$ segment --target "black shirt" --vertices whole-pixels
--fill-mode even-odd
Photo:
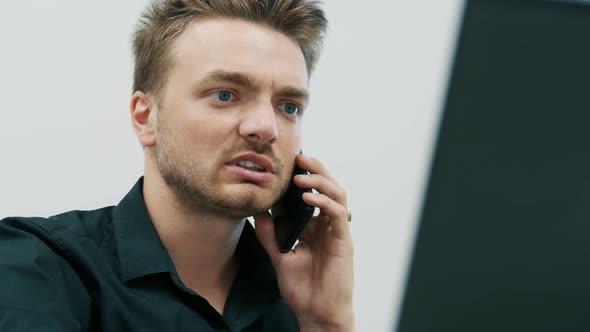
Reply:
[[[252,226],[246,221],[236,252],[241,267],[232,287],[222,316],[203,298],[183,284],[147,213],[142,195],[143,177],[136,184],[118,206],[89,211],[73,211],[46,218],[7,218],[0,221],[0,332],[21,331],[127,331],[298,331],[299,327],[293,314],[280,297],[274,272],[267,255],[256,237]]]

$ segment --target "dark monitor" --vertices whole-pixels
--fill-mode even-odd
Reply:
[[[588,1],[471,0],[467,1],[433,161],[399,320],[396,326],[398,332],[544,332],[590,331],[590,5]]]

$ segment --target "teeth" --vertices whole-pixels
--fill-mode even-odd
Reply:
[[[265,169],[254,163],[250,161],[239,161],[237,164],[242,167],[246,168],[260,171],[264,171]]]

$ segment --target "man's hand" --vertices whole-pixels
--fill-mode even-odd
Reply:
[[[347,211],[346,193],[330,175],[319,161],[303,155],[297,155],[296,162],[301,168],[309,171],[311,175],[297,175],[294,180],[296,185],[303,188],[313,188],[320,193],[305,193],[303,197],[305,203],[320,208],[320,214],[311,218],[300,238],[300,241],[293,250],[285,254],[280,254],[274,234],[274,227],[270,213],[254,216],[257,236],[269,255],[277,275],[281,295],[297,317],[302,331],[354,331],[354,317],[352,307],[353,265],[353,245],[346,215]]]

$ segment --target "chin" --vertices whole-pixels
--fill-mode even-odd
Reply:
[[[275,181],[271,184],[261,184],[250,181],[243,181],[239,183],[227,184],[219,186],[217,191],[218,195],[213,195],[219,199],[217,203],[225,208],[231,214],[235,217],[241,218],[255,215],[269,210],[280,198],[284,188],[278,188]]]
[[[242,190],[234,190],[229,194],[234,197],[234,199],[242,201],[247,202],[251,205],[260,207],[265,206],[270,206],[274,203],[276,194],[274,190],[261,188],[255,184],[244,184],[240,187],[248,187]]]

